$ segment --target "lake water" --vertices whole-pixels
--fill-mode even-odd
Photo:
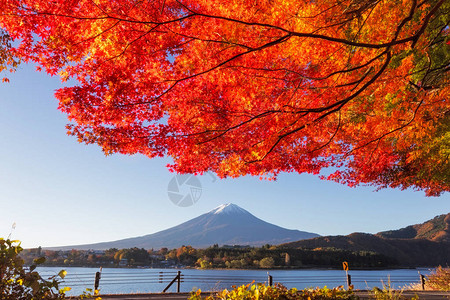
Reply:
[[[303,270],[213,270],[180,269],[182,275],[181,292],[188,292],[199,288],[206,291],[228,288],[234,285],[250,284],[253,280],[258,283],[268,283],[268,272],[273,278],[274,283],[279,282],[289,288],[294,287],[300,289],[310,287],[322,286],[335,287],[341,285],[346,286],[346,275],[344,271],[338,270],[317,270],[311,269]],[[178,270],[174,269],[139,269],[117,268],[105,268],[102,272],[99,286],[100,292],[104,294],[127,293],[138,293],[161,292],[176,275]],[[350,270],[351,279],[356,289],[369,289],[377,286],[381,288],[383,283],[387,284],[389,279],[392,287],[401,288],[420,281],[419,273],[425,275],[429,274],[429,269],[393,269],[391,270]],[[67,295],[79,295],[88,288],[94,288],[95,273],[100,270],[96,268],[83,268],[71,267],[67,268],[51,267],[41,267],[37,269],[44,278],[57,274],[62,268],[68,273],[60,287],[70,286],[72,290]],[[176,283],[167,291],[176,292]]]

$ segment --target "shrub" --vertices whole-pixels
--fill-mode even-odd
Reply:
[[[339,299],[345,300],[348,299],[357,299],[356,295],[354,294],[352,290],[344,290],[342,286],[331,289],[326,288],[328,287],[321,288],[298,290],[294,288],[288,289],[281,284],[277,284],[274,286],[267,286],[263,284],[250,284],[237,287],[233,287],[233,289],[229,291],[226,289],[218,292],[214,294],[203,297],[200,289],[192,293],[189,300],[199,300],[203,299],[208,300],[224,299],[231,300],[251,300],[255,299],[268,300],[316,300]]]
[[[273,258],[271,257],[266,257],[262,259],[261,260],[259,263],[260,267],[263,268],[273,268],[275,264],[275,262]]]
[[[18,254],[23,250],[19,242],[0,238],[0,299],[4,300],[8,300],[57,299],[65,299],[65,292],[68,288],[59,290],[59,282],[56,278],[64,278],[66,272],[62,271],[57,275],[45,280],[35,270],[37,265],[45,261],[44,257],[35,260],[33,265],[28,268],[24,267],[24,261]]]
[[[440,265],[438,268],[432,271],[432,273],[427,276],[427,278],[426,285],[427,289],[444,291],[450,291],[450,268],[442,268]]]

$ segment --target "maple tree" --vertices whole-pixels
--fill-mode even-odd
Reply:
[[[223,0],[212,1],[202,0],[6,0],[1,3],[0,26],[21,43],[14,49],[22,59],[35,62],[52,75],[59,74],[63,80],[76,79],[76,85],[56,91],[61,110],[70,118],[69,132],[82,142],[99,144],[106,153],[143,154],[150,157],[169,156],[173,158],[172,170],[187,173],[215,172],[221,177],[251,174],[270,178],[282,172],[311,173],[352,186],[366,183],[381,187],[417,188],[432,196],[450,190],[450,113],[449,98],[450,44],[449,40],[450,2],[445,0],[328,0],[312,1],[272,0],[251,1]]]

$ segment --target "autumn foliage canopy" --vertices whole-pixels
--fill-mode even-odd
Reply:
[[[432,196],[450,190],[450,28],[450,1],[446,0],[87,0],[3,0],[0,4],[0,25],[11,38],[20,42],[11,52],[20,59],[34,62],[44,70],[74,84],[56,91],[60,109],[69,117],[68,131],[82,142],[99,144],[106,153],[143,154],[149,157],[170,156],[175,162],[169,167],[177,172],[198,173],[212,171],[223,177],[251,174],[270,178],[281,172],[313,173],[348,185],[371,184],[380,187],[417,188]]]

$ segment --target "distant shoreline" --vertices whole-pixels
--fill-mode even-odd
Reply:
[[[79,265],[75,266],[61,265],[46,265],[45,264],[37,266],[39,267],[69,268],[88,268],[97,269],[101,268],[106,269],[146,269],[153,270],[151,269],[174,270],[242,270],[246,271],[265,270],[278,270],[276,271],[282,270],[287,271],[294,270],[292,271],[305,270],[342,270],[341,268],[325,267],[322,266],[318,267],[313,266],[292,268],[276,268],[278,267],[270,268],[209,268],[205,269],[193,267],[186,266],[180,267],[158,267],[136,266],[126,266],[122,267],[114,266],[99,266]],[[368,271],[381,270],[414,269],[434,269],[439,266],[430,267],[432,266],[425,267],[421,266],[414,267],[400,266],[392,266],[394,267],[380,268],[361,268],[355,267],[350,269],[349,271],[355,270],[362,271],[366,270]]]

